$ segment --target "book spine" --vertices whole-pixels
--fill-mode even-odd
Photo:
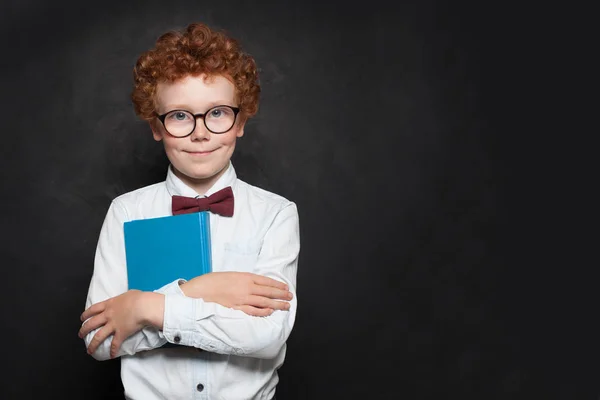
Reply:
[[[210,223],[210,216],[208,211],[204,211],[199,213],[198,218],[199,216],[200,233],[201,237],[200,238],[202,257],[205,262],[204,264],[203,273],[208,273],[212,272],[212,253],[211,246]]]

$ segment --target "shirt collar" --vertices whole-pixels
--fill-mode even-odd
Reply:
[[[188,186],[176,176],[169,164],[166,181],[166,188],[171,196],[176,195],[190,197],[201,197],[195,190]],[[225,172],[204,195],[208,196],[230,185],[234,190],[237,177],[236,172],[230,160]]]

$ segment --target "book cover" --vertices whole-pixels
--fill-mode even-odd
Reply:
[[[172,216],[135,220],[124,223],[124,233],[126,254],[128,285],[128,289],[138,289],[144,291],[153,291],[179,278],[189,280],[195,277],[212,271],[211,258],[210,223],[208,211],[196,213],[184,214]]]

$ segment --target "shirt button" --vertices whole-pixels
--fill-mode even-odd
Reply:
[[[197,387],[197,391],[202,392],[204,388],[204,385],[202,384],[198,384]]]
[[[174,342],[177,343],[179,343],[181,341],[181,337],[178,335],[177,334],[174,338]]]

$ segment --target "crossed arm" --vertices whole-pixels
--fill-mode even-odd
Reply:
[[[297,209],[292,203],[280,211],[265,237],[254,273],[240,272],[214,272],[186,281],[174,282],[154,292],[126,290],[126,272],[120,234],[122,223],[126,216],[118,204],[112,203],[103,226],[96,254],[94,275],[90,287],[86,309],[81,316],[83,323],[78,335],[85,340],[89,354],[98,359],[106,359],[159,347],[168,342],[203,348],[209,351],[258,357],[274,357],[289,335],[295,318],[295,284],[299,243]]]

